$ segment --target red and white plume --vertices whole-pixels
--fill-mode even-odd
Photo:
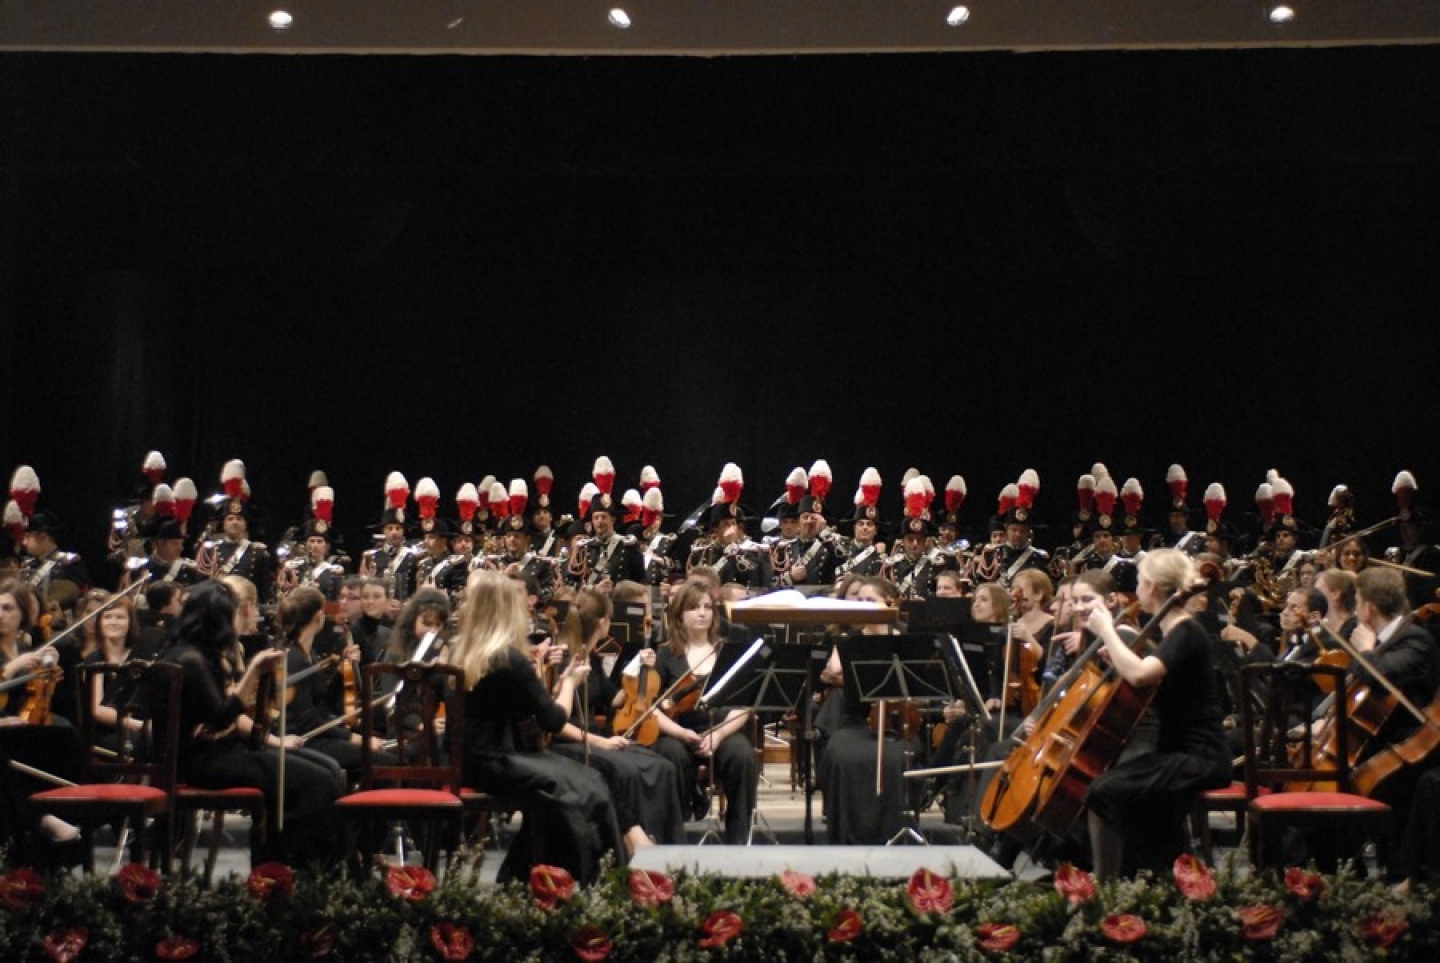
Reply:
[[[966,483],[962,476],[957,474],[952,476],[947,483],[945,491],[945,502],[947,512],[958,512],[963,505],[968,493]]]
[[[1346,484],[1340,483],[1334,486],[1327,499],[1327,506],[1333,510],[1338,510],[1349,507],[1353,504],[1353,493]]]
[[[1127,514],[1138,517],[1143,504],[1144,494],[1143,488],[1137,478],[1131,477],[1123,484],[1120,494],[1121,501],[1125,507]]]
[[[311,503],[312,513],[315,519],[323,521],[328,525],[333,525],[334,499],[334,492],[331,486],[323,484],[315,487],[311,493]]]
[[[624,509],[624,513],[622,517],[622,524],[628,524],[639,521],[643,503],[642,496],[637,489],[627,489],[622,495],[621,504]]]
[[[1203,500],[1208,520],[1218,526],[1228,501],[1225,489],[1219,482],[1211,482],[1205,490]]]
[[[152,486],[158,484],[163,481],[167,470],[167,464],[162,454],[158,451],[152,449],[143,459],[141,471],[143,476],[149,481]]]
[[[187,476],[177,479],[173,487],[175,502],[175,514],[177,519],[183,523],[188,522],[192,514],[198,499],[198,490],[192,479]]]
[[[385,492],[387,503],[390,508],[399,509],[404,508],[408,501],[410,493],[409,484],[404,475],[397,471],[391,471],[387,477],[385,484]]]
[[[6,504],[3,513],[3,523],[13,543],[19,545],[27,529],[26,519],[17,501],[10,499]]]
[[[811,467],[808,473],[810,493],[815,497],[822,500],[827,499],[833,482],[833,477],[830,467],[826,461],[822,459],[816,461]]]
[[[497,480],[494,475],[487,475],[482,478],[477,487],[481,509],[487,511],[491,510],[491,492]]]
[[[553,471],[546,465],[541,465],[536,470],[533,477],[534,486],[537,494],[537,503],[548,508],[554,481]]]
[[[529,499],[529,488],[525,480],[521,478],[515,478],[510,481],[508,492],[508,507],[511,515],[523,515],[528,505]]]
[[[723,466],[718,483],[724,494],[724,500],[728,503],[737,503],[743,491],[744,481],[741,469],[735,463],[731,462]]]
[[[1080,510],[1086,512],[1092,511],[1095,506],[1095,492],[1097,480],[1093,474],[1086,473],[1081,475],[1077,481],[1077,501]]]
[[[1106,465],[1100,462],[1095,462],[1092,466],[1090,474],[1093,475],[1097,482],[1101,479],[1110,477],[1110,473]]]
[[[660,486],[661,481],[657,471],[653,466],[647,465],[641,469],[639,481],[639,485],[641,493],[647,493],[651,490]]]
[[[1188,477],[1183,467],[1178,464],[1171,464],[1167,471],[1166,482],[1171,492],[1173,505],[1184,505],[1188,492]]]
[[[997,504],[997,515],[1004,516],[1015,506],[1018,498],[1018,486],[1012,482],[1003,487],[999,494]]]
[[[476,487],[473,483],[465,482],[459,489],[456,495],[457,514],[462,522],[472,522],[480,505],[480,498]]]
[[[329,485],[328,477],[323,470],[317,469],[312,471],[307,481],[307,489],[313,493],[318,488]]]
[[[421,478],[414,490],[420,518],[425,519],[435,519],[441,494],[437,484],[430,476]]]
[[[867,467],[862,474],[859,486],[860,498],[863,503],[870,506],[877,506],[882,488],[882,479],[877,469],[873,467]]]
[[[660,487],[652,487],[645,491],[642,501],[641,520],[643,526],[648,529],[652,527],[663,517],[664,507],[663,496]]]
[[[1283,516],[1289,516],[1293,514],[1293,504],[1294,490],[1292,485],[1286,479],[1277,476],[1272,483],[1272,496],[1276,512]]]
[[[1094,503],[1097,511],[1101,516],[1113,517],[1115,513],[1114,509],[1118,496],[1118,491],[1114,480],[1109,474],[1095,477],[1094,488]]]
[[[593,499],[600,493],[598,487],[592,482],[586,482],[580,491],[578,498],[578,514],[581,519],[588,518]]]
[[[17,504],[21,512],[27,519],[34,514],[41,488],[37,473],[29,465],[20,465],[14,470],[10,483],[10,496]]]
[[[1409,519],[1412,510],[1414,496],[1418,488],[1415,478],[1409,470],[1401,470],[1397,474],[1392,484],[1392,493],[1395,495],[1402,519]]]
[[[907,469],[902,476],[901,485],[903,495],[904,487],[914,478],[921,474],[918,468],[912,467]]]
[[[606,456],[599,456],[595,461],[592,471],[593,482],[601,494],[611,495],[615,479],[615,471],[611,460]]]
[[[490,486],[490,508],[492,513],[497,520],[502,520],[508,517],[510,513],[510,504],[507,490],[504,485],[497,481]]]
[[[724,490],[718,485],[712,492],[710,503],[712,507],[716,505],[726,504],[726,496]]]
[[[1027,509],[1033,508],[1035,498],[1041,485],[1038,474],[1034,469],[1026,469],[1021,475],[1017,483],[1018,494],[1017,499],[1017,505]]]
[[[1275,514],[1275,506],[1272,485],[1267,481],[1260,484],[1257,488],[1255,494],[1255,502],[1262,521],[1267,523],[1271,521]]]
[[[175,518],[177,514],[175,494],[171,486],[162,482],[154,487],[152,494],[152,503],[156,516],[162,518]]]
[[[922,518],[927,515],[932,497],[926,478],[922,475],[917,475],[905,484],[903,491],[904,507],[904,515],[908,518]]]
[[[234,499],[243,499],[246,495],[246,467],[241,459],[231,459],[224,464],[220,476],[221,486],[228,497]]]
[[[785,484],[785,498],[788,505],[798,505],[799,501],[803,498],[808,486],[808,476],[804,469],[797,466],[787,476]]]

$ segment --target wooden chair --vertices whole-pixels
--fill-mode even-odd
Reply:
[[[207,886],[212,884],[224,831],[224,817],[231,813],[247,816],[249,820],[248,843],[252,868],[257,864],[267,837],[268,807],[262,790],[250,787],[209,789],[179,784],[175,794],[176,819],[185,835],[180,847],[180,871],[183,875],[188,868],[198,830],[198,819],[203,814],[209,814],[210,824],[208,847],[203,877]]]
[[[79,692],[88,693],[99,683],[118,714],[114,730],[108,730],[95,719],[95,700],[80,698],[80,735],[87,752],[87,771],[81,783],[34,793],[28,798],[35,817],[50,814],[80,827],[87,870],[94,873],[94,835],[99,826],[123,824],[131,830],[133,860],[158,862],[161,872],[170,872],[174,850],[175,781],[182,668],[171,663],[131,660],[121,664],[84,663],[79,668]],[[113,737],[113,749],[105,745],[107,730]]]
[[[362,863],[372,863],[378,850],[376,827],[398,823],[418,827],[425,865],[435,871],[440,849],[459,844],[465,805],[460,797],[463,750],[465,675],[459,667],[433,663],[372,663],[362,671],[362,705],[375,704],[377,694],[387,691],[382,680],[393,680],[396,698],[388,715],[390,732],[381,733],[376,725],[376,713],[364,713],[361,788],[336,801],[338,815],[361,823]],[[374,737],[393,739],[396,762],[382,764],[370,747]]]
[[[1335,752],[1312,744],[1310,737],[1297,738],[1297,733],[1305,732],[1328,691],[1333,693],[1332,723],[1339,734],[1352,732],[1346,672],[1337,666],[1278,663],[1245,665],[1241,670],[1242,681],[1254,686],[1257,698],[1241,702],[1249,849],[1252,865],[1257,868],[1281,868],[1286,859],[1281,844],[1285,828],[1305,829],[1340,856],[1358,853],[1364,840],[1382,837],[1391,814],[1389,805],[1351,792],[1348,753],[1335,743]]]

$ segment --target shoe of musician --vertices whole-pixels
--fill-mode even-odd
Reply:
[[[710,804],[710,797],[701,787],[697,786],[693,788],[691,804],[692,814],[692,820],[702,820],[708,815]]]

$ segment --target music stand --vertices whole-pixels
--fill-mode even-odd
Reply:
[[[893,701],[953,703],[955,697],[951,671],[947,660],[945,637],[935,635],[904,634],[898,635],[849,636],[839,640],[846,702],[864,704]],[[883,790],[884,710],[882,705],[881,728],[877,735],[876,795]],[[912,826],[903,829],[890,843],[905,835],[925,845],[928,841]]]

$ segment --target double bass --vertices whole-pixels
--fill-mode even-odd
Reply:
[[[1021,837],[1033,836],[1042,829],[1060,837],[1067,833],[1082,809],[1090,784],[1116,760],[1153,698],[1157,687],[1138,688],[1122,680],[1113,667],[1101,666],[1096,657],[1104,642],[1098,638],[1087,648],[1036,709],[1033,731],[1011,752],[991,782],[981,803],[980,816],[992,829]],[[1216,567],[1202,566],[1201,579],[1171,596],[1147,622],[1130,644],[1132,651],[1153,644],[1165,617],[1203,589],[1218,575]]]

